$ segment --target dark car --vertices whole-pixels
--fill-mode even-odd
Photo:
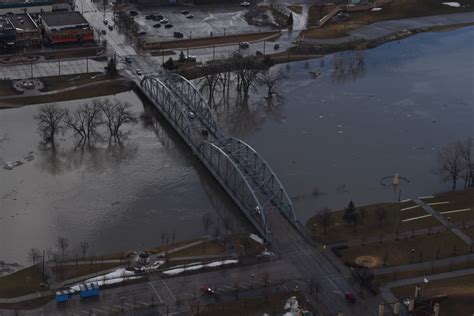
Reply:
[[[131,63],[132,61],[130,56],[126,56],[125,59],[126,63]]]
[[[166,23],[165,28],[171,28],[174,26],[171,24],[167,24]]]
[[[159,14],[157,15],[155,15],[153,19],[155,21],[159,21],[165,18],[164,17],[164,16]]]
[[[138,14],[138,12],[134,10],[129,11],[130,15],[133,16],[137,16]]]
[[[159,23],[155,24],[152,26],[155,28],[160,28],[161,26],[161,24]]]
[[[184,36],[184,34],[180,32],[174,32],[174,37],[177,38],[183,38]]]
[[[106,35],[106,30],[102,30],[101,33],[104,35]]]
[[[263,53],[260,51],[256,51],[256,55],[259,56],[263,56]]]
[[[187,10],[183,10],[182,9],[181,14],[186,15],[190,14],[189,13],[189,11]]]
[[[140,36],[143,36],[147,34],[147,32],[145,31],[142,31],[138,32],[139,37]]]
[[[147,15],[146,14],[145,19],[149,20],[152,20],[154,17],[154,15]]]
[[[356,302],[356,298],[355,297],[352,293],[348,292],[347,291],[344,295],[346,300],[351,303],[354,304]]]
[[[278,50],[280,47],[280,45],[279,44],[275,44],[274,46],[274,50]]]

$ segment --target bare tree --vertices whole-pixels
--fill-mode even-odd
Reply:
[[[462,173],[462,177],[465,182],[465,189],[470,186],[474,186],[474,140],[472,137],[468,137],[465,141],[459,143],[459,149],[461,157],[463,162],[464,168],[464,172]]]
[[[362,225],[364,225],[365,220],[367,216],[367,212],[365,208],[363,207],[359,207],[358,210],[359,215],[361,222]]]
[[[53,104],[47,104],[49,105],[44,105],[39,108],[38,114],[33,117],[38,122],[38,129],[42,137],[45,142],[51,144],[53,150],[56,148],[55,137],[59,132],[63,131],[65,126],[63,120],[66,114],[65,110]]]
[[[220,79],[221,77],[219,69],[219,65],[212,64],[202,69],[201,78],[201,91],[207,89],[208,97],[208,102],[211,107],[214,103],[214,100],[217,87],[222,82]]]
[[[275,87],[283,80],[287,78],[287,76],[285,72],[281,69],[277,70],[273,70],[269,69],[261,72],[257,78],[257,82],[259,85],[266,86],[267,90],[267,100],[270,104],[275,92]]]
[[[267,271],[265,271],[262,276],[262,278],[264,282],[264,286],[265,288],[269,286],[268,285],[270,278],[270,273]]]
[[[88,250],[90,246],[88,242],[84,240],[85,241],[81,241],[80,246],[82,253],[83,260],[85,258],[87,250]]]
[[[211,225],[212,225],[212,217],[210,213],[207,213],[203,215],[202,220],[202,225],[205,233],[207,234]]]
[[[237,82],[237,90],[239,94],[243,94],[243,105],[247,105],[248,101],[249,93],[251,89],[255,89],[256,79],[257,81],[258,76],[262,69],[262,66],[258,64],[254,61],[248,58],[244,58],[239,55],[233,57],[231,61],[236,70]]]
[[[439,150],[437,159],[438,163],[437,173],[440,177],[443,182],[451,182],[453,192],[456,188],[457,182],[464,168],[463,160],[459,144],[448,144],[448,145]]]
[[[108,101],[110,100],[105,100],[101,105],[101,109],[105,117],[103,121],[107,128],[109,132],[109,146],[111,145],[112,141],[117,144],[121,144],[121,137],[125,134],[120,131],[123,125],[128,124],[137,123],[137,118],[130,110],[131,105],[129,103],[123,102],[116,100],[113,102]]]
[[[38,262],[41,257],[41,251],[39,249],[35,248],[31,248],[29,251],[28,256],[30,262],[34,265]]]
[[[56,242],[56,247],[57,245],[58,250],[61,250],[62,257],[64,257],[66,253],[69,249],[70,245],[69,239],[59,236]]]
[[[222,221],[224,228],[226,237],[233,228],[233,221],[231,217],[227,215],[225,215],[222,220]]]
[[[331,223],[332,219],[332,214],[330,209],[326,207],[317,213],[317,220],[319,224],[323,226],[324,232],[324,234],[327,234],[327,228],[330,223]]]
[[[382,226],[382,224],[386,217],[386,212],[385,208],[381,207],[377,207],[376,211],[377,219],[378,219],[379,227],[380,229]]]

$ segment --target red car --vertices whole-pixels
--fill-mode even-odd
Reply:
[[[355,297],[352,293],[348,292],[347,291],[344,295],[346,300],[351,303],[354,304],[356,302],[356,298]]]
[[[200,288],[200,289],[203,294],[214,295],[215,293],[215,289],[206,285],[205,285]]]

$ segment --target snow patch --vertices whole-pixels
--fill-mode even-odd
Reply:
[[[370,11],[375,12],[381,11],[383,9],[380,7],[375,7],[370,10]]]
[[[256,242],[261,244],[262,246],[264,243],[264,242],[262,238],[256,235],[251,233],[249,236],[250,238]]]
[[[451,7],[459,8],[461,6],[460,3],[456,2],[443,2],[443,4]]]
[[[187,265],[181,265],[169,270],[163,271],[163,274],[170,275],[176,275],[182,273],[186,271],[192,271],[199,270],[206,267],[212,268],[224,265],[234,264],[238,263],[238,260],[234,259],[227,259],[227,260],[211,262],[206,264],[198,263],[194,263]]]

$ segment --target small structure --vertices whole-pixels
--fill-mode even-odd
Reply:
[[[3,52],[15,46],[16,34],[14,26],[11,23],[5,16],[0,16],[0,50]]]
[[[57,303],[65,302],[69,301],[72,296],[75,292],[75,291],[71,289],[67,289],[69,290],[57,291],[55,295],[56,295],[55,299]]]
[[[40,13],[40,20],[44,30],[44,34],[51,44],[79,43],[88,42],[94,42],[94,33],[92,28],[84,17],[79,12],[76,11],[72,12],[60,12]]]
[[[14,13],[19,14],[29,12],[27,13],[52,12],[52,0],[2,0],[0,3],[0,14]]]
[[[30,14],[26,13],[21,14],[11,14],[6,16],[15,29],[16,34],[15,43],[15,47],[20,48],[32,47],[36,47],[41,46],[42,39],[41,32],[38,26]]]
[[[87,283],[79,285],[80,291],[80,297],[83,298],[98,296],[99,296],[99,286],[97,282],[89,282],[91,283]]]

